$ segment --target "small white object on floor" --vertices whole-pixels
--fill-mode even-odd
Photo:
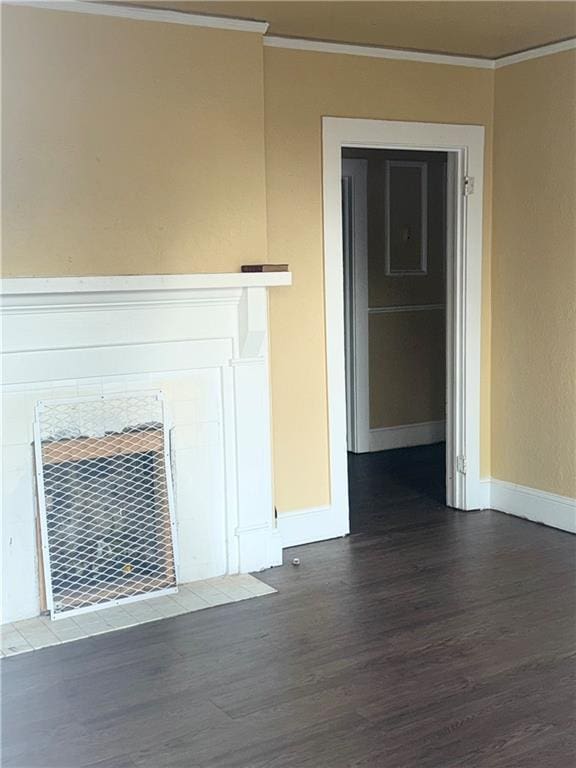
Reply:
[[[89,612],[52,621],[47,615],[0,626],[0,656],[5,657],[85,638],[212,607],[275,593],[278,591],[248,573],[221,577],[179,585],[179,592],[171,595],[133,602]]]

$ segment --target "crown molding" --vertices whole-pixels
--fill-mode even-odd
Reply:
[[[341,54],[374,58],[440,64],[494,70],[529,60],[543,57],[565,51],[576,49],[576,37],[571,39],[531,49],[520,53],[512,54],[496,59],[453,55],[384,48],[343,43],[334,43],[297,38],[268,36],[263,38],[263,45],[267,47],[335,54]]]
[[[494,68],[497,69],[533,59],[540,58],[562,52],[576,49],[576,38],[572,38],[567,40],[527,50],[519,53],[513,54],[494,60]]]
[[[472,57],[384,48],[343,43],[335,43],[296,38],[268,36],[263,39],[263,46],[268,47],[336,54],[341,54],[373,58],[442,64],[485,69],[494,69],[494,60]]]
[[[395,60],[437,64],[494,70],[526,61],[576,49],[576,38],[571,38],[563,41],[492,59],[478,57],[436,53],[343,43],[337,43],[290,37],[265,36],[262,43],[267,47]],[[264,36],[269,28],[268,22],[220,16],[213,16],[152,8],[112,5],[84,0],[2,0],[3,4],[38,8],[48,10],[71,12],[163,23],[257,33]]]
[[[127,19],[154,22],[209,28],[265,34],[269,26],[267,22],[253,21],[234,18],[185,13],[176,11],[153,8],[135,7],[88,2],[84,0],[71,0],[58,2],[35,0],[5,0],[4,4],[31,7],[47,10],[71,12],[102,16],[108,16]]]

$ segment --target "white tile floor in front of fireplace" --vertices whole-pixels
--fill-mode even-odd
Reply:
[[[278,591],[251,575],[232,575],[179,585],[179,590],[177,594],[130,603],[52,621],[48,615],[3,625],[0,629],[1,640],[0,655],[4,657],[52,646],[157,620],[274,593]]]

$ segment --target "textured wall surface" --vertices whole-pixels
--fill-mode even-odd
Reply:
[[[495,102],[493,295],[492,426],[492,475],[496,478],[572,497],[576,496],[576,77],[576,52],[570,51],[496,70]]]
[[[276,501],[279,512],[329,504],[329,480],[323,287],[321,144],[321,119],[323,115],[486,125],[485,238],[482,374],[482,471],[489,474],[490,440],[490,332],[491,146],[494,73],[487,70],[265,48],[258,34],[175,26],[26,8],[3,7],[3,229],[4,271],[10,275],[66,275],[235,271],[246,261],[289,262],[294,273],[294,287],[271,292],[271,343]]]
[[[490,270],[491,152],[493,89],[493,71],[268,48],[264,49],[265,67],[266,146],[269,261],[290,262],[295,282],[289,292],[272,292],[271,299],[276,496],[279,512],[329,503],[326,377],[323,296],[322,175],[321,116],[355,117],[415,121],[478,124],[486,126],[486,152],[482,340],[482,473],[489,474],[490,438]]]
[[[370,427],[374,429],[445,420],[445,315],[442,310],[371,314],[369,319],[370,391]]]
[[[16,7],[2,7],[3,220],[3,262],[5,275],[58,275],[171,273],[236,271],[242,263],[265,259],[266,241],[262,50],[261,35]]]

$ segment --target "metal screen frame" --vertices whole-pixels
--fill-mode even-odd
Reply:
[[[36,485],[42,556],[42,567],[47,608],[53,621],[68,617],[161,596],[178,593],[179,579],[179,562],[173,479],[171,460],[170,431],[166,403],[163,392],[159,390],[141,390],[132,392],[120,392],[97,396],[81,396],[70,398],[56,398],[48,400],[41,400],[36,403],[33,430]],[[171,548],[175,582],[174,586],[130,596],[114,598],[104,602],[68,609],[62,612],[55,612],[49,546],[47,508],[45,490],[41,432],[41,414],[47,406],[74,404],[85,402],[97,402],[145,396],[156,399],[160,404],[162,419],[162,449],[166,482],[166,491],[171,537]]]

